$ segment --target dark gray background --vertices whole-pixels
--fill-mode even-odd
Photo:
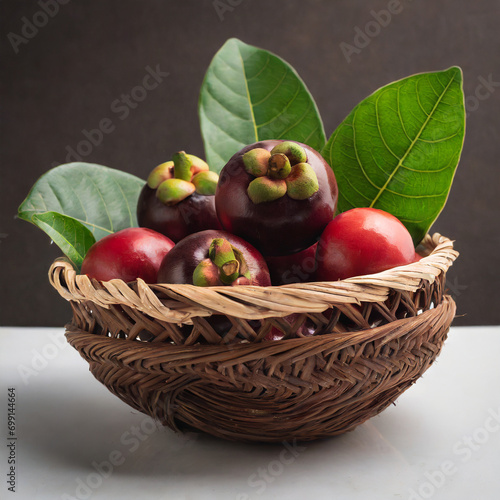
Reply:
[[[465,145],[447,206],[432,229],[453,238],[461,255],[449,274],[448,285],[459,306],[456,324],[500,324],[498,247],[499,237],[500,65],[500,1],[494,0],[475,2],[464,0],[401,0],[399,10],[385,26],[374,26],[374,13],[396,6],[398,1],[324,0],[204,0],[161,1],[157,0],[67,1],[48,21],[14,50],[12,34],[21,35],[28,20],[44,24],[41,6],[57,0],[36,2],[1,0],[0,7],[2,54],[1,107],[1,185],[0,254],[1,270],[0,325],[63,325],[70,317],[69,305],[48,285],[47,268],[60,253],[45,234],[33,226],[15,218],[16,210],[37,178],[54,165],[65,162],[69,147],[75,149],[85,137],[83,131],[95,129],[103,118],[109,118],[115,128],[82,159],[120,169],[145,178],[150,169],[180,149],[204,156],[197,114],[198,91],[210,60],[227,38],[234,37],[277,53],[295,67],[316,99],[328,136],[359,101],[382,85],[417,72],[436,70],[459,64],[464,71],[468,113]],[[111,109],[112,103],[141,83],[148,65],[170,74],[125,118]],[[372,36],[348,62],[340,43],[355,45],[355,34],[367,30]]]

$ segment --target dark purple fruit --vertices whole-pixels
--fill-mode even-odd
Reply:
[[[276,286],[297,283],[314,281],[315,279],[317,265],[316,260],[316,256],[317,242],[315,244],[297,253],[281,256],[270,256],[265,258],[269,268],[272,284]]]
[[[175,242],[179,241],[190,234],[208,229],[222,229],[216,215],[214,195],[218,179],[217,174],[209,170],[208,165],[198,157],[180,152],[173,155],[173,160],[162,164],[155,168],[150,174],[147,181],[140,194],[137,207],[138,226],[150,228],[167,236]]]
[[[333,219],[338,195],[337,184],[332,170],[319,153],[306,145],[292,141],[268,140],[249,145],[234,155],[222,170],[215,196],[215,204],[218,217],[224,229],[245,239],[257,248],[266,256],[280,256],[302,251],[315,243],[328,223]]]
[[[193,284],[199,286],[224,286],[246,285],[271,286],[271,281],[266,263],[259,251],[242,239],[225,231],[215,230],[206,230],[188,236],[177,243],[162,262],[158,274],[158,283]]]
[[[295,333],[295,337],[300,338],[309,337],[315,334],[315,327],[312,321],[307,317],[306,320],[296,329]],[[282,340],[285,335],[280,329],[273,325],[271,329],[268,333],[264,338],[265,341],[271,341]],[[293,314],[286,316],[282,318],[293,327],[294,323],[302,316],[298,313],[291,313]]]

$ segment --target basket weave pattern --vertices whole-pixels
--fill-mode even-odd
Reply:
[[[76,274],[68,262],[58,259],[50,269],[50,282],[72,306],[73,318],[67,329],[67,339],[89,363],[92,374],[123,401],[176,430],[198,429],[223,438],[248,441],[311,440],[348,431],[383,410],[422,375],[439,353],[455,313],[454,301],[443,293],[446,271],[458,255],[449,239],[436,234],[425,237],[424,248],[429,255],[416,263],[369,276],[353,278],[333,283],[305,283],[275,287],[217,287],[201,288],[188,285],[148,285],[141,280],[128,284],[118,280],[101,283]],[[267,341],[263,338],[272,330],[282,332],[283,340]],[[228,326],[221,332],[211,315],[224,319]],[[314,329],[315,335],[305,337],[301,332],[304,324]]]

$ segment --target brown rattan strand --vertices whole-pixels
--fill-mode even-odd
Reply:
[[[172,429],[188,430],[196,429],[227,439],[249,441],[311,440],[348,431],[380,412],[416,381],[432,363],[440,351],[455,313],[455,304],[447,295],[440,304],[414,317],[398,320],[383,326],[356,332],[334,333],[317,337],[291,339],[283,341],[218,345],[177,346],[163,343],[139,343],[86,333],[68,326],[67,339],[89,363],[91,372],[117,396],[136,409],[150,415]]]
[[[185,285],[151,285],[131,283],[127,284],[119,280],[103,283],[77,275],[66,261],[58,261],[51,267],[51,280],[62,296],[69,300],[73,309],[73,327],[87,332],[115,338],[151,342],[168,342],[176,345],[225,344],[244,341],[258,343],[270,335],[289,339],[311,334],[320,335],[370,329],[399,319],[413,317],[441,302],[444,288],[445,271],[457,255],[448,239],[435,235],[426,239],[429,255],[417,263],[370,276],[355,278],[361,283],[352,283],[347,280],[333,283],[305,283],[283,287],[215,287],[207,289]],[[192,289],[198,290],[201,302],[208,297],[214,307],[210,310],[194,303],[195,294],[191,297]],[[269,308],[260,303],[252,303],[255,294],[254,290],[269,297],[279,296],[269,302]],[[316,295],[318,302],[308,310],[303,309],[311,304],[307,293]],[[184,318],[184,322],[172,322],[178,313]],[[397,279],[401,280],[390,288],[386,282]],[[213,311],[226,313],[206,316]],[[119,295],[108,290],[120,290]],[[153,308],[153,301],[161,305]],[[275,304],[279,304],[280,310],[276,311]],[[173,287],[177,298],[173,299]],[[246,311],[240,315],[242,306]],[[272,311],[277,316],[268,316]]]
[[[332,283],[305,283],[276,287],[194,287],[189,285],[147,284],[140,280],[130,283],[117,280],[102,283],[77,274],[66,260],[57,260],[50,269],[50,282],[71,305],[74,317],[67,327],[67,339],[87,361],[94,376],[126,403],[177,430],[200,430],[226,439],[252,441],[310,440],[346,432],[383,410],[422,375],[439,353],[455,313],[455,303],[444,292],[446,271],[458,255],[450,240],[438,234],[426,237],[421,252],[425,257],[418,262],[376,274]]]
[[[395,268],[377,274],[352,278],[338,282],[304,283],[274,287],[239,286],[235,287],[198,287],[187,285],[158,284],[150,286],[141,280],[128,284],[118,279],[102,283],[90,279],[85,275],[77,275],[70,263],[63,259],[56,260],[50,269],[49,278],[52,284],[65,299],[77,303],[91,302],[102,308],[109,308],[115,305],[123,306],[142,312],[149,317],[172,323],[185,323],[195,318],[206,317],[216,313],[238,318],[257,319],[286,316],[292,313],[321,313],[333,305],[384,302],[392,291],[405,292],[415,292],[421,287],[422,279],[432,284],[438,275],[445,273],[458,255],[450,240],[436,233],[432,237],[427,236],[423,245],[430,255],[413,264]]]
[[[288,339],[313,334],[317,336],[333,333],[342,333],[368,329],[395,321],[399,319],[413,317],[441,302],[443,293],[445,275],[441,274],[431,283],[422,280],[421,287],[414,292],[391,290],[385,301],[348,304],[342,303],[334,305],[323,313],[294,313],[284,318],[274,317],[257,320],[251,320],[225,315],[218,315],[211,318],[195,317],[191,319],[192,325],[172,323],[148,316],[138,309],[127,306],[112,305],[105,307],[89,302],[71,303],[73,310],[73,327],[83,331],[113,338],[133,340],[139,342],[163,343],[167,342],[177,345],[192,345],[201,344],[224,345],[243,341],[252,343],[261,341],[272,334]]]

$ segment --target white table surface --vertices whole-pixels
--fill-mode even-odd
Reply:
[[[500,327],[470,327],[452,328],[439,358],[423,377],[389,408],[354,431],[334,438],[287,448],[283,444],[269,445],[230,443],[197,433],[181,436],[154,425],[151,419],[129,408],[92,377],[86,363],[64,339],[62,328],[4,328],[0,329],[0,383],[1,471],[0,498],[35,499],[191,499],[216,500],[285,499],[314,499],[487,500],[500,498]],[[8,491],[7,475],[9,471],[8,388],[15,388],[15,495]]]

